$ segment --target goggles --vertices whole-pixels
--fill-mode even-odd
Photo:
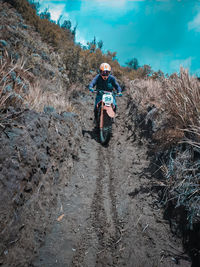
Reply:
[[[100,72],[102,76],[109,76],[110,72],[111,71],[109,71],[105,70],[107,71],[102,71]]]

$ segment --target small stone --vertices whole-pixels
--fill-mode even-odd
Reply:
[[[45,106],[44,109],[45,114],[46,113],[50,113],[55,112],[55,108],[52,106]]]

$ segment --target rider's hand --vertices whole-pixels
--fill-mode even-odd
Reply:
[[[116,94],[120,97],[122,96],[122,93],[120,92]]]
[[[89,91],[93,93],[94,91],[94,89],[93,88],[89,88]]]

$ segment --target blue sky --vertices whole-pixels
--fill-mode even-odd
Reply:
[[[117,58],[123,66],[129,59],[136,57],[139,61],[139,65],[149,64],[155,71],[160,69],[165,73],[179,72],[180,65],[189,69],[191,74],[196,74],[200,75],[200,0],[162,0],[158,1],[154,0],[80,0],[40,0],[41,6],[41,10],[48,7],[53,19],[56,20],[63,14],[63,19],[70,19],[73,25],[78,24],[76,39],[79,42],[85,44],[96,36],[97,40],[103,40],[105,51],[109,50],[117,52]]]

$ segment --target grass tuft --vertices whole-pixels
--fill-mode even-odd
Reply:
[[[66,111],[70,112],[74,111],[74,108],[70,102],[65,96],[63,90],[56,90],[56,92],[48,91],[44,91],[41,84],[37,81],[34,75],[26,69],[24,69],[24,61],[20,60],[15,64],[9,57],[6,52],[2,60],[1,58],[0,65],[0,114],[6,113],[9,108],[12,107],[16,109],[22,109],[27,108],[42,112],[45,106],[51,106],[55,108],[56,112],[61,112]]]

